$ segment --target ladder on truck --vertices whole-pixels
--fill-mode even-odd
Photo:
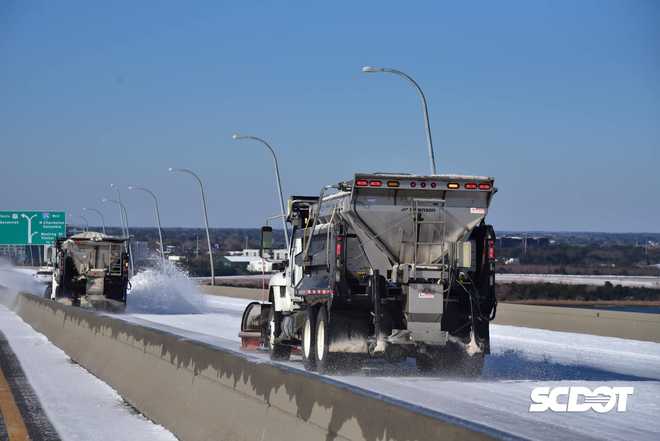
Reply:
[[[447,213],[445,206],[446,201],[443,199],[412,199],[412,207],[411,211],[413,224],[413,267],[415,271],[417,266],[432,265],[440,265],[441,269],[441,278],[445,280],[445,276],[447,257],[446,247],[447,227]],[[441,250],[440,257],[440,261],[434,262],[432,257],[434,248],[438,248]],[[423,208],[433,208],[440,211],[437,217],[432,213],[424,213]],[[426,251],[426,258],[424,262],[417,262],[420,255],[420,251]],[[420,240],[420,233],[430,234],[430,240]],[[434,240],[438,228],[440,232],[439,242]],[[430,226],[425,229],[425,225]]]

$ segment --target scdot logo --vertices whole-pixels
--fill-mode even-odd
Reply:
[[[626,412],[628,397],[634,394],[634,387],[610,387],[604,386],[598,387],[592,391],[590,388],[574,386],[575,387],[537,387],[533,389],[530,396],[532,403],[529,408],[529,412],[544,412],[550,410],[554,412],[584,412],[592,410],[598,413],[608,413],[616,407],[617,412]]]

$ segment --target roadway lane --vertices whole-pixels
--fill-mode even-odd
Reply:
[[[59,441],[60,438],[45,413],[40,402],[26,378],[23,370],[16,356],[12,350],[3,332],[0,330],[0,440],[21,441]]]
[[[483,377],[475,380],[460,378],[418,376],[412,359],[394,366],[371,361],[365,369],[347,374],[333,375],[332,379],[350,386],[369,390],[418,408],[472,421],[517,437],[539,440],[574,439],[655,440],[660,430],[660,421],[655,417],[660,397],[660,344],[508,326],[493,326],[492,336],[493,354],[487,358]],[[239,348],[238,334],[241,313],[248,300],[204,295],[205,311],[195,314],[133,314],[116,317],[146,326],[162,329],[215,345],[235,350]],[[593,413],[529,413],[530,392],[536,386],[581,386],[593,388],[604,386],[633,386],[635,390],[627,412]],[[303,369],[299,360],[285,363],[297,369]],[[268,355],[259,353],[254,357],[267,363]]]

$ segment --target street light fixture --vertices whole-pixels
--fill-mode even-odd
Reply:
[[[273,148],[264,140],[256,136],[233,134],[232,137],[234,140],[249,139],[257,141],[262,143],[270,152],[273,158],[276,178],[277,187],[279,194],[281,213],[283,226],[286,245],[287,251],[290,245],[287,226],[286,221],[286,217],[284,205],[284,200],[282,188],[278,162],[277,157]]]
[[[126,219],[126,230],[125,230],[127,241],[127,247],[129,255],[131,271],[131,276],[135,274],[134,272],[134,268],[133,255],[131,247],[130,235],[128,227],[128,220],[127,211],[125,205],[121,201],[107,198],[103,198],[101,201],[104,203],[109,202],[115,203],[115,204],[119,205],[123,218]]]
[[[437,175],[436,166],[431,133],[428,110],[427,101],[425,96],[419,84],[409,75],[401,71],[395,69],[378,67],[368,66],[364,66],[361,72],[368,73],[391,73],[407,79],[416,89],[421,97],[427,138],[429,160],[430,162],[432,175]]]
[[[176,172],[185,173],[190,175],[194,177],[197,181],[200,187],[201,196],[203,209],[206,232],[208,249],[210,262],[211,276],[211,285],[215,285],[214,269],[214,265],[212,249],[211,244],[209,227],[208,220],[207,206],[205,193],[203,184],[201,178],[195,173],[191,170],[182,168],[173,168],[169,167],[169,172]]]
[[[83,211],[91,211],[95,213],[100,217],[102,224],[102,230],[103,234],[106,234],[106,229],[105,222],[103,214],[100,210],[93,208],[83,208]]]
[[[158,199],[154,192],[148,189],[143,187],[129,186],[127,190],[139,190],[144,192],[148,194],[152,197],[154,201],[155,211],[155,216],[158,229],[160,244],[161,259],[163,266],[164,271],[164,266],[165,260],[163,240],[161,223],[159,211],[159,206]]]

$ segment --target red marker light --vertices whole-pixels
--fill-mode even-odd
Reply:
[[[469,182],[464,184],[464,188],[470,190],[474,190],[478,188],[477,184],[473,182]]]
[[[372,180],[369,182],[369,186],[372,187],[381,187],[382,185],[382,181],[378,180]]]
[[[357,179],[356,181],[356,185],[359,187],[364,187],[369,185],[369,184],[368,180],[364,179]]]
[[[487,183],[480,183],[478,187],[479,187],[480,190],[490,190],[491,188],[491,184]]]

